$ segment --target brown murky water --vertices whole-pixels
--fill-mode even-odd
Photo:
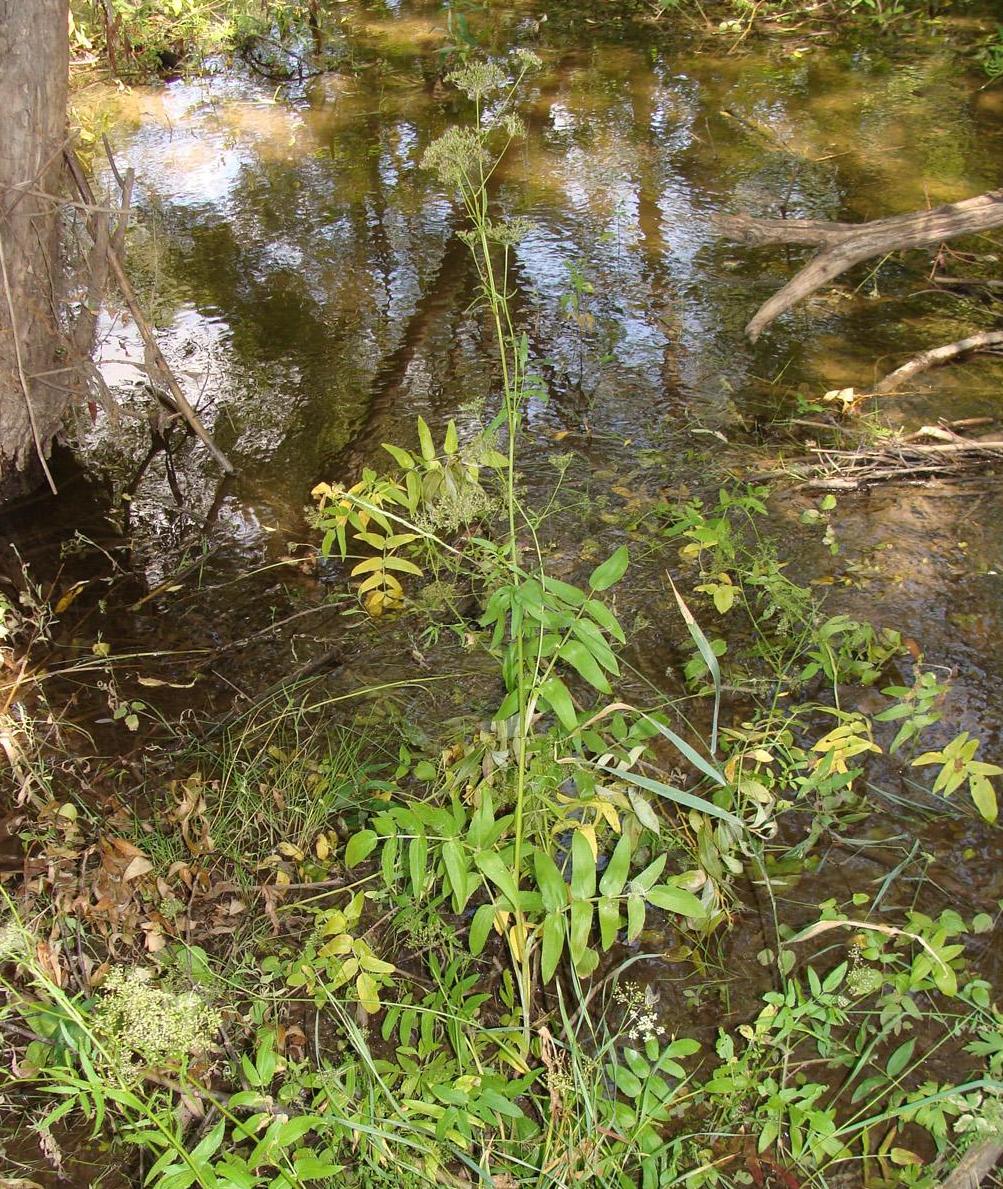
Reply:
[[[119,692],[175,716],[188,705],[209,718],[225,715],[320,658],[337,655],[331,693],[424,672],[458,673],[431,693],[401,694],[403,712],[428,722],[470,707],[475,661],[445,642],[431,651],[404,627],[373,626],[355,614],[337,566],[311,567],[298,544],[314,540],[303,511],[316,481],[342,481],[381,458],[380,442],[413,443],[418,414],[440,435],[451,417],[463,432],[495,397],[490,334],[471,304],[475,288],[451,202],[417,166],[424,149],[463,109],[438,79],[452,35],[439,3],[343,4],[339,71],[279,88],[244,72],[116,94],[92,88],[80,101],[111,105],[118,163],[136,168],[138,221],[130,259],[160,326],[161,343],[238,475],[223,481],[201,446],[178,438],[146,463],[152,435],[136,331],[121,314],[102,323],[101,368],[124,408],[117,427],[99,409],[84,427],[77,463],[62,462],[60,497],[34,499],[2,526],[32,570],[53,583],[54,600],[82,580],[50,659],[54,667],[90,656],[97,639],[137,658],[116,665]],[[631,18],[620,5],[552,4],[547,21],[528,2],[469,9],[469,34],[487,52],[524,44],[545,58],[527,93],[528,142],[513,150],[498,181],[497,206],[534,224],[518,250],[519,312],[551,396],[529,413],[521,471],[532,494],[549,499],[556,455],[571,456],[548,534],[555,572],[575,573],[628,537],[632,501],[715,492],[721,481],[753,470],[779,418],[832,388],[863,387],[906,355],[998,321],[1000,307],[925,289],[923,255],[890,261],[805,303],[750,347],[741,329],[760,301],[789,277],[793,260],[781,249],[742,249],[718,239],[710,218],[719,210],[856,220],[958,199],[1001,184],[1003,104],[942,41],[881,40],[829,49],[795,33],[728,54],[733,36],[696,49],[669,19]],[[829,607],[904,630],[955,681],[949,716],[982,736],[987,760],[1003,755],[1003,493],[996,475],[842,496],[832,519],[842,548],[835,558],[799,516],[813,497],[789,491],[774,498],[770,517],[794,579],[824,583]],[[683,636],[663,576],[676,554],[641,539],[620,610],[637,623],[625,696],[679,693]],[[937,862],[929,873],[964,910],[984,909],[1003,894],[997,836],[961,814],[936,824]],[[894,425],[999,413],[1003,364],[989,357],[928,376],[913,396],[887,399],[881,413]],[[810,881],[790,888],[790,917],[808,916],[824,897],[885,876],[888,866],[866,855],[830,854]],[[99,744],[110,754],[136,752],[158,736],[100,725]],[[575,273],[587,280],[584,327],[561,310]],[[73,675],[82,726],[94,730],[88,671]],[[752,924],[732,940],[737,970],[761,944]],[[925,838],[928,826],[893,815],[876,830]],[[672,966],[650,963],[646,978],[671,980]],[[149,686],[150,679],[194,685],[183,690]]]

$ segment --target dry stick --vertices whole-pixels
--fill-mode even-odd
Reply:
[[[816,244],[822,249],[793,279],[763,304],[745,329],[752,342],[781,314],[859,262],[894,251],[927,246],[965,234],[984,231],[1003,225],[1003,188],[961,202],[858,224],[837,223],[815,220],[759,219],[747,216],[716,216],[714,223],[726,238],[750,244]]]
[[[146,351],[160,373],[176,406],[194,433],[205,446],[227,474],[234,474],[234,467],[212,439],[180,387],[156,340],[149,323],[145,317],[134,289],[113,246],[109,245],[108,256],[113,274],[143,340]],[[93,195],[75,153],[71,149],[66,151],[65,156],[77,187],[85,201],[93,202]]]
[[[894,390],[919,373],[944,364],[962,355],[1003,345],[1003,330],[997,330],[977,333],[959,340],[920,353],[886,376],[877,384],[873,391],[877,393],[886,393]]]
[[[952,1173],[940,1183],[939,1189],[977,1189],[985,1178],[992,1172],[1003,1156],[1003,1146],[993,1140],[988,1140],[968,1150]]]
[[[960,278],[938,275],[930,279],[934,284],[943,286],[965,288],[983,288],[995,291],[1003,291],[1003,280],[978,278]]]
[[[24,369],[19,332],[17,326],[2,237],[0,235],[0,268],[10,321],[17,371],[26,406],[34,443],[40,463],[53,494],[59,493],[46,460],[32,402],[27,378]]]

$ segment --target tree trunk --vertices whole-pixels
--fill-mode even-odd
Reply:
[[[60,330],[61,269],[59,193],[65,144],[68,82],[68,0],[0,0],[0,161],[0,502],[35,486],[47,472],[45,457],[62,422],[70,398],[70,374],[59,371],[63,353]]]

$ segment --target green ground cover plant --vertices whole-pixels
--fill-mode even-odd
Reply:
[[[494,673],[494,696],[445,739],[373,737],[360,716],[336,732],[286,694],[262,707],[259,717],[179,753],[187,766],[146,813],[109,813],[98,830],[55,787],[40,795],[35,836],[53,870],[7,901],[0,940],[1,1022],[19,1053],[6,1087],[28,1105],[24,1121],[55,1155],[79,1130],[133,1157],[133,1181],[161,1189],[419,1185],[572,1186],[827,1184],[850,1171],[861,1183],[933,1186],[959,1154],[1003,1126],[1003,1023],[991,985],[971,973],[969,952],[998,925],[993,912],[929,903],[937,889],[905,881],[906,858],[879,885],[784,914],[779,894],[868,819],[875,757],[891,757],[919,788],[913,810],[995,819],[994,765],[977,759],[977,739],[944,729],[945,680],[911,653],[898,632],[835,613],[787,576],[777,545],[761,533],[769,491],[739,487],[653,509],[649,526],[676,578],[666,577],[691,696],[676,705],[619,696],[632,660],[617,593],[631,580],[631,545],[615,542],[576,582],[552,573],[540,541],[547,514],[529,505],[518,470],[526,417],[548,395],[513,311],[512,248],[526,227],[496,220],[491,179],[521,129],[517,97],[537,62],[527,53],[453,72],[471,117],[427,148],[423,163],[460,205],[479,282],[477,301],[495,348],[499,409],[477,430],[417,422],[412,444],[387,443],[388,473],[369,468],[353,486],[317,486],[317,539],[358,598],[353,613],[386,628],[438,606],[436,629],[455,636]],[[653,954],[676,964],[693,1008],[716,1002],[715,1018],[664,1008],[644,966]],[[730,928],[759,903],[763,948],[733,981],[726,970]],[[98,900],[78,903],[59,884],[59,862],[92,847]],[[829,504],[812,523],[834,544]],[[389,695],[384,688],[352,691],[348,704]],[[905,898],[894,914],[881,907],[892,886]]]

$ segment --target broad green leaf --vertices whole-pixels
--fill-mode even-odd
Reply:
[[[599,897],[597,906],[602,947],[604,951],[608,951],[615,942],[621,924],[618,900],[606,895]]]
[[[667,862],[667,855],[664,851],[631,880],[630,889],[634,891],[645,893],[655,885]]]
[[[889,1078],[897,1078],[906,1068],[912,1057],[916,1042],[916,1038],[912,1038],[896,1048],[889,1058],[886,1067],[886,1073]]]
[[[496,851],[485,850],[477,853],[474,857],[475,864],[485,877],[497,886],[513,907],[518,903],[518,894],[515,880],[512,873]]]
[[[573,900],[577,901],[589,899],[595,895],[596,885],[596,863],[589,840],[581,830],[575,830],[572,837],[572,867],[571,890]]]
[[[983,818],[990,823],[994,823],[998,816],[998,807],[996,794],[993,784],[986,776],[974,774],[969,776],[969,787],[973,802]]]
[[[565,942],[565,922],[563,916],[560,912],[550,912],[544,919],[542,927],[541,975],[544,984],[550,982],[556,971]]]
[[[454,421],[450,420],[448,424],[445,437],[444,448],[445,454],[451,456],[456,454],[458,449],[458,436],[456,426]]]
[[[611,857],[607,865],[599,884],[600,891],[604,897],[616,897],[622,893],[629,870],[632,849],[631,842],[628,836],[624,834],[618,840]]]
[[[550,576],[545,575],[543,579],[544,587],[548,592],[556,595],[565,602],[575,607],[581,607],[586,601],[586,595],[577,587]]]
[[[362,1007],[370,1014],[374,1014],[381,1009],[377,984],[371,974],[363,971],[358,974],[355,986]]]
[[[417,424],[420,445],[422,457],[425,462],[431,462],[435,460],[436,454],[431,433],[429,428],[423,417],[419,416]]]
[[[561,647],[558,652],[559,657],[574,668],[584,680],[588,682],[592,687],[603,693],[611,693],[611,688],[609,682],[596,660],[585,644],[576,639],[568,639]]]
[[[628,942],[635,941],[644,928],[645,916],[645,904],[643,898],[637,894],[630,894],[627,898],[627,931],[626,938]]]
[[[423,832],[411,839],[408,849],[408,864],[412,892],[415,898],[419,900],[423,898],[426,878],[426,867],[428,848],[427,840]]]
[[[585,645],[599,664],[612,674],[619,675],[619,666],[615,655],[606,640],[600,628],[591,619],[577,619],[572,624],[572,630]]]
[[[351,571],[351,576],[355,577],[361,574],[385,570],[385,558],[381,555],[365,559],[354,566]]]
[[[396,834],[386,840],[381,855],[381,872],[384,883],[387,887],[391,887],[395,882],[396,864],[399,846],[399,839]]]
[[[576,900],[571,903],[570,916],[570,932],[569,947],[572,959],[578,967],[586,951],[591,930],[593,915],[593,904],[586,900]]]
[[[346,847],[344,859],[346,868],[353,868],[363,861],[375,848],[379,840],[377,834],[372,829],[365,829],[352,836]]]
[[[323,1180],[335,1177],[343,1170],[345,1166],[332,1164],[305,1150],[297,1153],[294,1158],[294,1167],[296,1178],[303,1181],[316,1180]],[[258,1184],[257,1178],[248,1183],[248,1189]]]
[[[534,852],[534,868],[538,887],[542,895],[545,910],[549,913],[558,912],[566,906],[568,901],[568,888],[556,864],[550,855],[538,847]]]
[[[645,798],[637,791],[629,788],[628,795],[631,806],[640,824],[657,835],[660,835],[661,822],[654,810]]]
[[[387,555],[383,560],[385,569],[399,571],[421,577],[423,572],[417,565],[403,558],[393,555]]]
[[[538,691],[539,698],[552,709],[565,730],[574,731],[578,724],[578,717],[570,694],[564,682],[558,677],[552,676],[540,684]]]
[[[602,592],[617,583],[623,576],[629,564],[629,555],[627,547],[623,544],[610,557],[593,571],[589,578],[589,587],[596,592]]]
[[[205,1162],[218,1150],[224,1138],[226,1127],[226,1120],[222,1119],[198,1144],[190,1153],[191,1159],[197,1163]]]
[[[643,1088],[643,1084],[637,1076],[625,1066],[618,1065],[612,1068],[613,1079],[618,1089],[629,1098],[639,1098]]]
[[[646,895],[646,900],[660,909],[687,917],[694,918],[703,918],[706,914],[706,910],[700,900],[690,892],[668,885],[657,885],[649,890]]]
[[[464,852],[460,844],[454,839],[450,839],[442,844],[442,856],[453,894],[454,911],[459,912],[463,911],[473,889],[469,886],[470,882],[467,877],[468,870]]]
[[[372,954],[363,954],[359,960],[360,968],[363,970],[373,974],[382,974],[387,975],[395,973],[396,969],[394,965],[379,958]]]
[[[599,626],[621,643],[626,642],[625,634],[616,616],[600,601],[593,599],[588,599],[584,605],[584,609]]]
[[[317,1127],[317,1120],[309,1115],[301,1115],[288,1119],[280,1125],[275,1134],[275,1139],[278,1146],[287,1147],[299,1141],[306,1135]]]
[[[482,904],[476,910],[471,923],[469,935],[469,947],[472,955],[477,956],[482,952],[491,929],[496,909],[495,904]]]

